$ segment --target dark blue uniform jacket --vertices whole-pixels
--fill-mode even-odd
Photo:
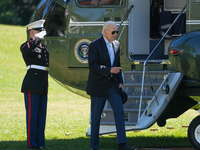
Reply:
[[[49,67],[49,52],[44,44],[41,43],[41,39],[39,38],[34,39],[36,40],[31,39],[28,41],[27,41],[21,45],[20,49],[22,53],[23,58],[25,62],[26,66],[33,65],[37,65],[47,67]],[[47,71],[36,69],[30,68],[32,69],[28,69],[23,81],[22,85],[21,92],[26,92],[28,91],[35,92],[43,94],[47,94],[48,90],[48,71]]]

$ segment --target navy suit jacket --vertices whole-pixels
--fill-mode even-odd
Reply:
[[[89,73],[86,91],[88,95],[96,97],[104,97],[107,93],[109,84],[111,77],[111,72],[110,74],[111,67],[110,58],[106,44],[104,39],[103,36],[90,43],[89,48],[88,57],[89,69]],[[113,47],[115,56],[114,59],[113,67],[120,67],[120,46],[119,42],[115,40],[114,42],[113,40]],[[122,76],[121,71],[117,74],[113,74],[113,76],[115,83],[118,88],[119,84],[119,83],[123,84]]]

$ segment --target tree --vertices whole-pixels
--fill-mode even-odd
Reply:
[[[20,16],[19,18],[18,16],[17,9],[13,9],[12,0],[3,0],[1,1],[0,2],[0,23],[9,24],[19,24],[17,23],[21,22]]]
[[[25,25],[29,23],[29,20],[34,10],[41,0],[1,0],[0,3],[0,23],[4,24],[21,25]]]

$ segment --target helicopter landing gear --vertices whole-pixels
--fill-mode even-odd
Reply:
[[[200,148],[200,115],[196,117],[195,117],[190,124],[188,130],[188,138],[191,144],[195,150],[199,150]]]

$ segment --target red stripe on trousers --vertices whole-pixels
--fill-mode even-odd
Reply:
[[[31,147],[30,142],[30,130],[31,116],[31,93],[29,90],[28,95],[28,104],[29,112],[28,117],[29,115],[28,119],[29,117],[28,122],[28,148],[30,148]]]

